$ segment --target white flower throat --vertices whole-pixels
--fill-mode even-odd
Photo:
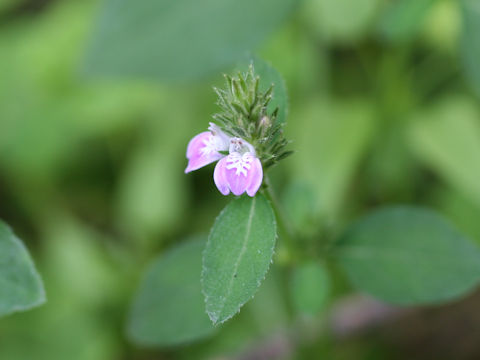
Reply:
[[[220,151],[226,150],[226,147],[223,140],[219,136],[211,135],[207,137],[209,138],[204,139],[203,142],[204,146],[200,149],[202,156],[207,156],[213,153]]]
[[[235,173],[237,176],[242,175],[246,177],[248,172],[255,157],[255,151],[252,145],[240,138],[230,138],[229,154],[230,153],[227,157],[227,163],[226,167],[228,170],[235,169]]]
[[[227,164],[226,166],[227,170],[236,169],[235,174],[238,176],[242,175],[247,176],[248,170],[250,170],[254,157],[251,153],[247,152],[242,155],[238,152],[234,152],[228,155],[226,160]]]

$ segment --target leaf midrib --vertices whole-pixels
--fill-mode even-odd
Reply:
[[[230,279],[225,296],[225,300],[223,301],[218,313],[220,318],[220,315],[223,311],[227,300],[231,293],[235,276],[238,270],[239,265],[246,251],[248,240],[249,240],[254,211],[255,206],[256,198],[253,198],[252,203],[247,222],[247,227],[245,235],[239,255],[237,260],[235,263],[233,272]]]

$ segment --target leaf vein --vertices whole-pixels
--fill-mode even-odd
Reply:
[[[253,198],[252,203],[247,222],[247,227],[245,235],[239,255],[237,260],[235,263],[233,272],[227,288],[225,299],[222,304],[219,314],[221,314],[225,306],[225,304],[232,290],[234,279],[241,261],[245,253],[247,248],[247,244],[249,239],[255,206],[256,198]]]

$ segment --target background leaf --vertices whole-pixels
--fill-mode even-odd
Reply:
[[[315,194],[309,185],[302,182],[291,182],[285,189],[282,195],[282,203],[290,222],[298,235],[305,236],[312,236],[319,227],[319,223],[314,215],[315,205]]]
[[[434,303],[453,299],[472,289],[480,280],[480,249],[461,234],[440,216],[429,210],[407,206],[382,209],[374,212],[361,219],[349,229],[345,235],[335,244],[334,252],[352,282],[359,288],[383,300],[398,304],[415,304]]]
[[[134,300],[129,318],[128,332],[131,339],[137,344],[147,346],[162,346],[173,345],[188,342],[206,337],[214,332],[214,328],[205,312],[200,280],[202,251],[205,243],[205,238],[199,238],[177,246],[153,261],[147,270]]]
[[[40,305],[46,301],[44,288],[40,277],[35,268],[32,260],[22,242],[18,239],[4,222],[0,221],[0,315],[4,315],[15,312],[27,310]]]
[[[207,312],[211,320],[216,324],[226,321],[239,311],[240,307],[252,298],[264,277],[269,267],[272,258],[276,236],[276,224],[273,211],[268,201],[261,194],[253,198],[244,196],[234,200],[224,209],[216,220],[210,234],[204,254],[202,280]]]
[[[480,205],[480,122],[480,113],[474,101],[465,97],[447,98],[438,105],[416,114],[410,130],[411,145],[414,151],[420,159],[439,175],[465,195]]]
[[[301,313],[310,315],[314,315],[322,309],[327,299],[330,288],[330,281],[329,276],[325,268],[317,262],[306,262],[296,267],[293,271],[291,281],[291,291],[293,303],[296,309]]]
[[[288,125],[289,136],[295,143],[295,149],[298,154],[290,161],[291,171],[297,179],[310,185],[315,194],[315,213],[334,217],[344,199],[345,192],[359,163],[362,158],[371,139],[375,123],[373,110],[369,103],[362,101],[326,101],[320,102],[316,99],[291,116],[294,120]]]
[[[140,76],[165,80],[182,80],[195,79],[234,63],[247,51],[254,48],[282,22],[292,10],[296,0],[213,0],[207,1],[185,0],[147,0],[136,2],[125,0],[107,0],[92,37],[92,42],[87,60],[87,72],[96,74]]]

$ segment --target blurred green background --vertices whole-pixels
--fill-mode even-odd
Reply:
[[[480,359],[480,311],[478,294],[452,305],[402,311],[360,298],[341,300],[353,291],[334,267],[329,305],[313,319],[298,318],[292,312],[284,274],[289,272],[283,247],[278,247],[276,263],[257,296],[235,319],[205,341],[164,348],[143,349],[127,339],[125,331],[130,304],[145,266],[154,257],[193,234],[206,234],[227,200],[214,187],[211,167],[184,176],[186,143],[197,133],[205,130],[216,108],[212,86],[222,85],[222,73],[231,71],[245,51],[255,51],[283,75],[290,96],[286,132],[296,153],[272,170],[272,178],[296,226],[306,238],[313,236],[321,243],[340,234],[348,223],[377,205],[404,203],[432,207],[450,219],[464,233],[480,244],[480,105],[480,5],[473,0],[322,0],[245,2],[258,17],[245,15],[230,2],[225,2],[218,11],[233,16],[221,18],[201,9],[217,4],[213,1],[178,1],[185,6],[174,9],[146,0],[142,14],[156,24],[149,38],[131,36],[118,46],[102,22],[112,14],[108,24],[115,28],[115,14],[128,14],[131,9],[95,0],[0,0],[0,215],[26,243],[45,282],[48,303],[38,309],[0,319],[0,360],[231,359]],[[183,24],[200,23],[208,43],[196,44],[183,36],[184,48],[174,42]],[[243,15],[248,20],[233,33],[220,31],[230,21],[242,21]],[[143,57],[142,46],[150,46],[155,63]],[[132,70],[131,63],[146,63]],[[169,20],[169,11],[180,16]]]

